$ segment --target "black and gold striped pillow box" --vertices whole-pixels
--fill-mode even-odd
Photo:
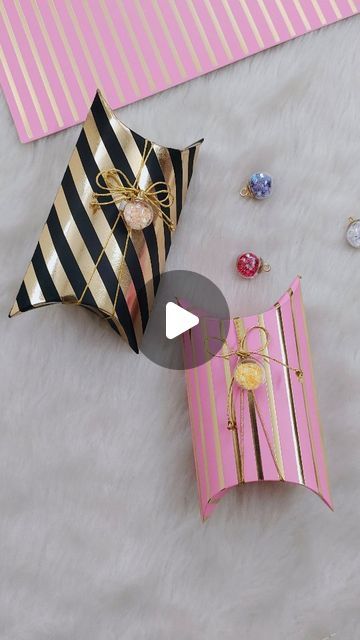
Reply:
[[[184,202],[202,140],[182,150],[165,147],[145,139],[125,126],[113,113],[99,91],[94,100],[80,135],[31,261],[10,314],[11,317],[34,308],[54,303],[75,304],[97,312],[137,352],[147,324],[160,279]],[[138,189],[140,198],[150,196],[150,205],[155,203],[155,212],[151,224],[140,230],[131,230],[121,211],[124,205],[107,188],[102,176],[115,170],[120,190],[131,194]],[[99,207],[94,207],[94,194],[99,196]]]

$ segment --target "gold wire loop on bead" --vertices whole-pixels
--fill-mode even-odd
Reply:
[[[249,184],[246,184],[240,191],[240,196],[246,198],[254,198],[254,195],[251,189],[250,188]]]
[[[271,265],[269,263],[263,262],[262,262],[260,271],[269,272],[271,271]]]

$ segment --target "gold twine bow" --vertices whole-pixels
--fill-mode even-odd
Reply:
[[[169,209],[173,202],[173,197],[169,188],[165,182],[159,181],[150,184],[150,186],[143,190],[137,186],[137,180],[132,184],[124,172],[118,169],[110,169],[98,173],[96,177],[96,185],[102,190],[98,192],[94,192],[90,205],[96,208],[112,204],[119,204],[124,201],[129,201],[140,200],[149,205],[154,212],[162,219],[171,231],[175,231],[175,224],[167,214],[162,211],[161,207]],[[159,198],[162,194],[166,194],[163,198]],[[102,178],[104,184],[100,183]]]
[[[217,357],[228,360],[232,357],[237,357],[237,361],[234,367],[228,390],[227,399],[227,415],[228,429],[233,431],[238,429],[234,398],[234,393],[235,373],[238,366],[241,362],[251,361],[256,362],[261,365],[261,360],[268,362],[274,362],[295,373],[301,383],[303,379],[303,371],[265,353],[270,341],[270,335],[267,328],[257,325],[246,330],[244,334],[240,336],[238,330],[238,343],[236,348],[221,354],[211,354]],[[254,391],[243,387],[239,385],[240,395],[240,452],[241,460],[244,460],[244,392],[248,393],[249,406],[253,407],[257,414],[273,460],[280,478],[284,480],[283,474],[280,468],[267,431]],[[256,350],[251,350],[246,347],[247,340],[251,332],[256,330],[261,331],[265,334],[265,341],[263,345]],[[217,338],[225,345],[227,345],[226,339]]]
[[[93,191],[90,205],[95,213],[101,207],[109,205],[131,202],[139,200],[150,207],[153,213],[161,219],[171,232],[175,230],[176,226],[169,215],[161,209],[170,209],[174,201],[170,187],[163,180],[152,183],[145,189],[140,188],[139,183],[142,171],[152,151],[152,143],[146,139],[139,169],[132,183],[124,172],[115,168],[99,172],[96,177],[96,184],[100,191]],[[108,237],[96,262],[90,277],[76,304],[81,304],[101,260],[105,253],[111,238],[121,218],[126,226],[127,235],[117,278],[117,287],[111,313],[106,319],[114,318],[121,285],[121,279],[132,231],[138,231],[129,227],[124,218],[123,208],[120,208],[116,219],[111,229]]]

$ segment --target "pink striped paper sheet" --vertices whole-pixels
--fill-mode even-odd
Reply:
[[[232,319],[228,333],[224,336],[224,323],[218,319],[202,316],[198,325],[185,334],[183,340],[187,390],[201,513],[203,519],[209,517],[221,497],[231,488],[244,483],[265,481],[286,482],[305,486],[320,496],[328,506],[332,506],[327,475],[326,463],[316,399],[304,309],[301,292],[300,279],[296,278],[290,288],[271,309],[254,316]],[[233,379],[235,368],[240,361],[236,355],[225,356],[235,350],[244,336],[246,349],[263,369],[263,383],[253,391],[244,391]],[[216,336],[226,339],[217,355],[199,366],[193,366],[198,362],[204,362],[204,352],[210,340],[214,343]],[[235,419],[229,422],[229,392],[232,396]]]
[[[115,109],[316,29],[360,12],[360,0],[0,0],[0,80],[21,140],[27,142],[84,121],[97,89],[101,90],[111,108]]]

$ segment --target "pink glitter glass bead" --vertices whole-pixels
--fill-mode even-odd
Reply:
[[[238,257],[236,265],[237,270],[241,277],[249,279],[257,275],[261,267],[262,262],[260,258],[253,253],[249,252],[245,252]]]
[[[145,203],[139,199],[132,201],[128,202],[125,207],[123,213],[125,221],[127,225],[130,229],[137,230],[142,230],[151,224],[153,220],[153,212],[151,208]]]

